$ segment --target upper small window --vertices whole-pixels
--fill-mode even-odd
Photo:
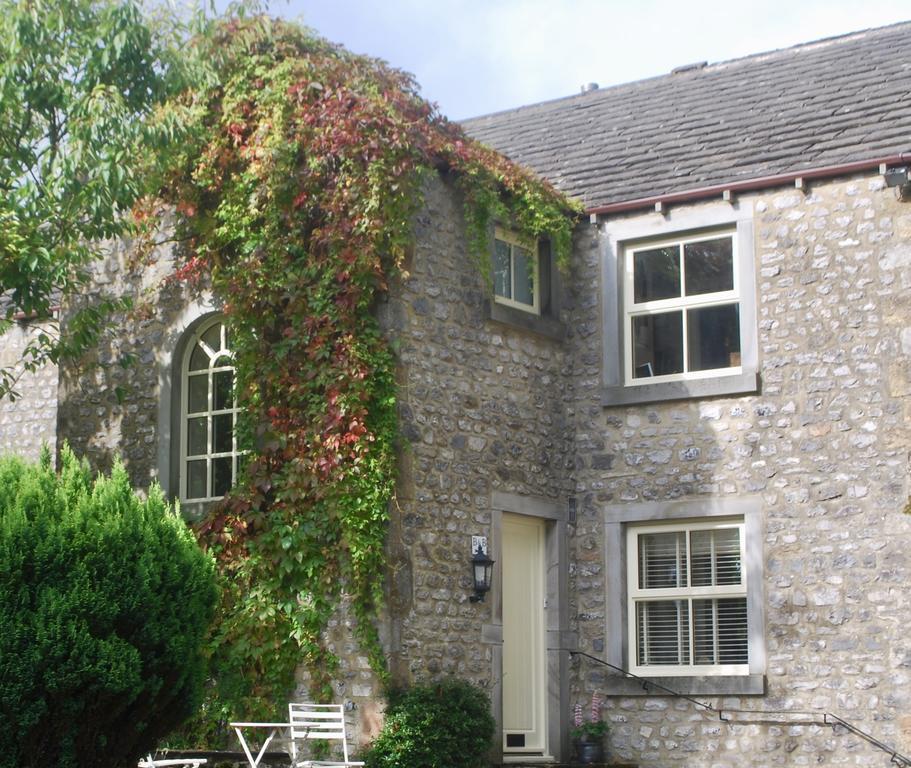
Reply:
[[[523,242],[515,235],[498,227],[495,233],[493,259],[494,294],[496,303],[513,307],[537,314],[541,311],[541,293],[537,250],[534,243]]]
[[[238,410],[234,390],[234,366],[228,329],[220,319],[203,324],[190,339],[183,358],[182,385],[180,479],[180,501],[193,503],[212,501],[223,497],[231,488],[237,475],[240,453],[237,447],[235,427]]]
[[[678,523],[667,525],[630,526],[627,533],[630,634],[630,671],[646,675],[715,675],[748,674],[749,655],[746,575],[744,565],[744,525],[742,520]]]
[[[632,385],[741,373],[741,328],[738,265],[734,232],[699,236],[626,248],[624,293],[626,349],[626,385]]]

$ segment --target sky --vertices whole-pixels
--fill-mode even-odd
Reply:
[[[424,96],[437,103],[445,116],[458,120],[578,93],[583,84],[593,82],[603,87],[668,73],[675,67],[701,61],[717,62],[831,36],[911,19],[910,0],[736,0],[450,0],[270,0],[269,13],[301,21],[326,38],[355,52],[372,55],[415,75]]]

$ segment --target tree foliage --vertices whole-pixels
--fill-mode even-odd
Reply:
[[[127,213],[145,188],[139,163],[174,138],[181,121],[149,123],[148,118],[168,94],[183,88],[189,79],[202,82],[204,67],[187,54],[176,59],[175,37],[189,32],[173,22],[152,28],[135,0],[0,0],[0,281],[0,337],[15,320],[36,322],[38,326],[18,366],[0,370],[0,396],[16,396],[16,382],[23,369],[34,370],[49,361],[77,357],[96,341],[111,311],[125,307],[125,301],[110,297],[81,305],[62,336],[53,315],[58,304],[80,294],[87,283],[91,262],[99,256],[103,241],[125,235],[131,222]]]
[[[157,487],[143,501],[132,492],[124,468],[118,464],[110,476],[91,481],[88,468],[64,447],[61,474],[55,474],[47,452],[39,465],[29,466],[14,458],[0,459],[0,714],[4,726],[0,735],[0,766],[74,768],[135,766],[137,758],[194,711],[201,698],[204,674],[203,641],[217,601],[214,564],[200,549],[180,517],[170,509]]]

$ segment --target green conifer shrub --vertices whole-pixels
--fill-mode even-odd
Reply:
[[[87,466],[64,447],[60,474],[54,471],[47,451],[38,465],[29,465],[15,458],[0,458],[0,723],[0,766],[74,768],[135,766],[137,758],[194,711],[201,698],[205,669],[201,647],[215,608],[217,593],[213,564],[157,487],[143,500],[132,491],[125,469],[118,463],[110,476],[92,480]]]
[[[368,768],[483,768],[489,765],[488,752],[491,748],[495,727],[488,696],[478,687],[460,679],[448,679],[390,693],[383,729],[364,756]]]

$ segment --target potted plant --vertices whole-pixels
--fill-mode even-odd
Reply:
[[[590,717],[589,721],[584,721],[581,703],[574,706],[573,727],[570,734],[573,741],[578,763],[583,764],[595,764],[604,762],[604,741],[609,729],[607,723],[602,720],[601,704],[602,700],[595,692],[591,699]]]

